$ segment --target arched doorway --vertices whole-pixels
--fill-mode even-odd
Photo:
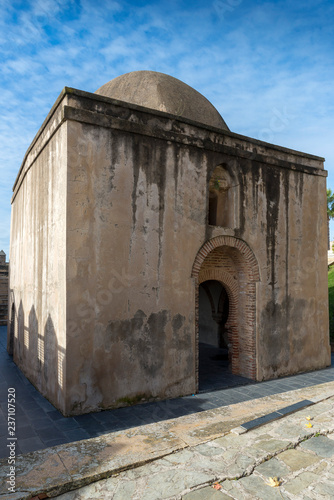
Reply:
[[[229,345],[227,324],[229,315],[229,297],[226,289],[221,282],[214,280],[203,281],[199,286],[199,318],[198,322],[199,334],[199,390],[218,387],[223,383],[223,378],[226,379],[225,375],[229,369]]]
[[[224,286],[219,281],[213,280],[209,280],[199,284],[199,343],[206,344],[219,348],[228,348],[227,342],[226,325],[229,313],[229,301],[228,294]]]
[[[195,279],[196,293],[196,322],[197,368],[196,373],[198,390],[201,367],[200,363],[201,359],[200,345],[202,340],[210,341],[213,347],[215,343],[218,349],[226,349],[228,356],[226,363],[231,374],[251,379],[256,380],[256,282],[260,279],[257,261],[253,253],[247,244],[238,238],[227,236],[219,236],[206,242],[199,251],[194,263],[192,275]],[[211,334],[205,331],[211,328]],[[219,306],[218,297],[221,302]],[[218,316],[223,313],[222,317]]]

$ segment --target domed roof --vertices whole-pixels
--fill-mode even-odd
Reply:
[[[165,112],[218,128],[229,130],[225,122],[214,106],[201,94],[191,87],[179,80],[171,76],[162,73],[150,71],[135,71],[119,76],[100,87],[95,93],[104,96],[153,109]]]

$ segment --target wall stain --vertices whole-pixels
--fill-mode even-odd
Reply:
[[[239,226],[235,233],[237,237],[243,237],[245,231],[246,225],[245,211],[246,207],[246,199],[245,201],[246,193],[246,186],[248,186],[248,171],[251,170],[252,165],[249,160],[240,159],[238,159],[239,164],[239,168],[237,173],[237,177],[239,186]]]
[[[302,205],[303,199],[304,181],[304,177],[303,173],[297,171],[293,171],[293,173],[295,181],[296,196],[300,204]]]
[[[137,200],[137,188],[139,177],[140,164],[139,160],[140,156],[140,139],[137,135],[133,138],[132,149],[132,155],[133,159],[132,164],[133,178],[132,201],[132,231],[134,232],[136,225]]]
[[[175,185],[174,206],[174,210],[177,211],[178,207],[178,187],[179,169],[179,165],[181,156],[180,147],[178,144],[174,143],[172,146],[173,159],[174,167],[174,179]]]
[[[116,164],[118,167],[119,163],[119,151],[120,149],[118,137],[117,135],[110,137],[110,143],[109,148],[110,154],[109,167],[108,165],[109,176],[108,185],[109,191],[111,191],[115,188],[114,183],[114,178],[115,176]]]
[[[294,332],[299,331],[304,321],[304,317],[307,312],[307,301],[303,299],[297,299],[289,296],[284,298],[281,304],[271,300],[266,305],[261,314],[261,324],[265,326],[265,340],[263,343],[263,350],[262,357],[265,361],[265,365],[269,367],[273,377],[282,376],[291,372],[291,360],[295,359],[298,352],[305,352],[304,340],[302,334],[296,336]],[[287,328],[286,317],[286,311],[291,311],[289,329]],[[289,330],[294,338],[290,343],[290,337]]]
[[[280,175],[280,170],[267,166],[261,170],[265,187],[266,197],[266,225],[267,233],[266,237],[267,253],[267,259],[270,269],[269,285],[271,286],[272,292],[272,300],[275,300],[275,286],[277,282],[276,277],[276,267],[275,263],[276,251],[276,237],[278,233],[278,223],[280,199],[281,192],[280,191],[280,184],[281,180]]]
[[[122,344],[125,349],[127,360],[136,361],[145,374],[151,377],[156,376],[163,368],[165,361],[166,327],[169,320],[169,311],[165,310],[153,313],[148,316],[140,309],[135,314],[133,318],[124,320],[110,321],[106,329],[104,347],[106,352],[111,352],[116,344]]]
[[[258,197],[259,187],[260,173],[259,169],[257,165],[253,165],[253,168],[251,169],[252,185],[252,193],[253,209],[254,217],[256,218],[258,210],[258,205],[259,201]]]
[[[290,250],[289,245],[290,238],[289,223],[289,211],[290,195],[289,197],[290,188],[289,183],[290,179],[290,175],[288,171],[283,171],[283,179],[285,202],[285,296],[289,298],[289,254]],[[286,329],[288,329],[290,322],[290,301],[287,301],[286,315],[285,317],[286,325]]]
[[[159,273],[162,255],[162,249],[163,229],[165,209],[165,196],[167,169],[167,155],[168,145],[156,139],[149,139],[135,136],[133,140],[132,148],[133,162],[133,179],[132,202],[132,231],[134,232],[136,228],[137,212],[138,207],[137,198],[137,190],[140,171],[144,172],[146,180],[146,196],[149,191],[148,186],[156,185],[158,189],[159,205],[159,225],[158,230],[159,242],[158,265],[158,271]]]

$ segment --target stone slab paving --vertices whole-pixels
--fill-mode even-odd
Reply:
[[[209,410],[265,397],[334,381],[334,359],[331,367],[326,369],[265,382],[246,385],[227,389],[187,396],[170,400],[146,403],[133,407],[93,413],[74,417],[65,417],[48,402],[32,385],[24,376],[8,354],[6,350],[6,327],[0,327],[0,458],[5,458],[7,454],[7,402],[8,388],[15,388],[16,394],[16,417],[17,441],[16,454],[23,454],[55,446],[96,437],[138,426],[194,414]]]
[[[286,416],[279,420],[250,431],[241,435],[230,433],[218,438],[174,452],[149,463],[93,483],[85,487],[57,496],[58,500],[84,500],[109,498],[115,500],[145,500],[182,499],[189,500],[226,499],[255,500],[310,499],[314,500],[334,498],[334,397],[308,408]],[[280,486],[274,487],[269,486],[270,478],[278,477]],[[213,489],[214,482],[218,483],[219,490]]]
[[[287,459],[269,463],[270,459],[309,438],[309,447],[314,447],[312,437],[319,433],[325,436],[334,430],[334,383],[330,383],[234,405],[166,421],[108,434],[99,437],[18,456],[15,465],[15,493],[8,494],[8,464],[6,459],[0,460],[0,500],[28,499],[40,494],[68,499],[109,498],[118,499],[179,498],[202,486],[207,486],[217,480],[222,481],[222,490],[217,493],[228,495],[232,498],[245,498],[231,495],[230,490],[247,491],[255,486],[266,473],[286,474],[288,467],[294,472]],[[253,417],[287,406],[303,399],[319,401],[306,409],[240,435],[229,431]],[[326,442],[317,441],[316,449],[324,455],[331,453]],[[254,475],[255,479],[249,479],[249,483],[235,482],[235,478],[249,477]],[[301,448],[300,452],[313,456],[317,455],[316,450]],[[307,413],[312,416],[312,428],[305,427]],[[298,455],[289,459],[292,464],[298,459]],[[267,461],[259,472],[254,469]],[[332,460],[327,456],[321,458],[322,462]]]

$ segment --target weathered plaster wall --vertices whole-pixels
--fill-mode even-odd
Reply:
[[[327,312],[326,217],[325,175],[321,159],[208,127],[201,127],[186,120],[71,89],[65,89],[28,153],[15,186],[12,217],[11,263],[15,263],[11,277],[11,299],[16,309],[14,358],[38,388],[67,415],[138,402],[144,398],[165,398],[191,393],[197,390],[198,341],[196,325],[198,284],[206,279],[219,279],[230,293],[231,314],[227,323],[233,338],[234,371],[260,380],[327,366],[330,361]],[[218,165],[222,165],[233,191],[226,199],[233,214],[225,219],[231,227],[214,227],[207,224],[210,177]],[[223,255],[218,269],[216,258]]]
[[[68,291],[67,314],[70,327],[68,349],[73,361],[68,368],[67,377],[73,384],[73,390],[69,392],[68,407],[86,411],[97,404],[105,407],[133,401],[146,397],[169,397],[193,392],[195,388],[194,286],[190,277],[193,257],[204,236],[205,211],[200,205],[206,189],[205,165],[197,151],[179,148],[177,144],[128,133],[69,122],[68,237]],[[195,181],[198,189],[192,189]]]
[[[309,170],[294,162],[289,165],[281,164],[274,166],[263,161],[239,159],[227,161],[228,168],[238,172],[238,180],[240,187],[240,226],[235,231],[210,228],[207,238],[221,234],[232,234],[244,240],[253,250],[259,263],[261,280],[257,284],[257,318],[256,335],[257,379],[260,380],[328,366],[330,361],[328,330],[326,227],[326,196],[325,177],[320,170]],[[320,160],[317,168],[322,167]]]
[[[26,158],[17,181],[12,202],[12,213],[10,259],[13,264],[10,275],[10,316],[8,330],[8,346],[13,349],[14,360],[33,384],[59,409],[64,410],[65,379],[66,325],[66,290],[65,273],[66,251],[66,158],[67,154],[66,137],[66,123],[57,129],[53,118],[35,144]]]
[[[137,107],[125,109],[108,99],[81,99],[73,95],[70,104],[78,110],[69,109],[68,248],[68,294],[67,313],[69,329],[68,351],[72,360],[67,376],[73,387],[68,394],[67,411],[86,411],[97,406],[108,407],[151,397],[168,397],[193,392],[196,388],[197,339],[195,333],[195,282],[191,275],[192,265],[201,246],[213,236],[228,235],[245,241],[254,253],[261,274],[256,284],[246,282],[254,271],[240,264],[238,272],[247,277],[241,283],[237,313],[242,319],[238,324],[240,340],[237,370],[244,374],[253,374],[252,356],[256,367],[253,376],[260,380],[325,366],[329,363],[328,330],[326,319],[326,253],[322,241],[325,229],[325,175],[321,159],[266,144],[229,133],[219,134],[178,122],[158,113],[144,113]],[[207,223],[209,179],[216,166],[222,164],[227,168],[231,182],[238,186],[232,198],[232,209],[236,211],[232,228],[209,227]],[[257,298],[254,304],[244,299],[248,293]],[[246,328],[251,341],[242,340]],[[254,343],[254,352],[248,352]]]
[[[262,167],[259,171],[258,186],[262,181],[266,189],[261,201],[255,190],[254,202],[258,204],[263,226],[261,233],[266,248],[258,244],[258,255],[262,254],[262,279],[259,285],[258,312],[258,379],[263,379],[328,366],[330,361],[328,334],[328,312],[326,233],[326,200],[325,177],[304,174],[297,172],[266,168],[266,174]],[[250,236],[248,242],[256,238]]]

